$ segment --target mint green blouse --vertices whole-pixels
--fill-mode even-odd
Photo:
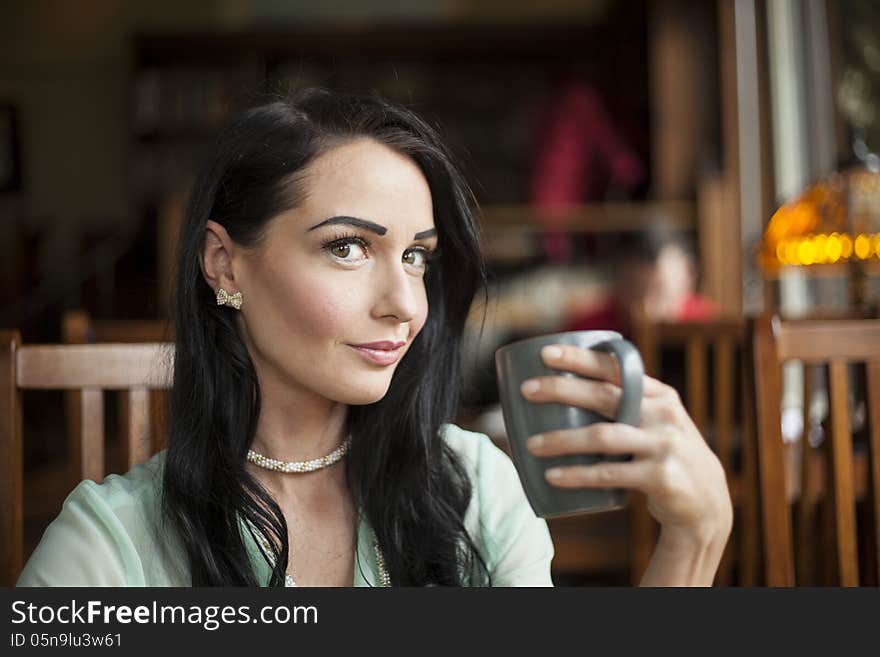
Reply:
[[[145,463],[133,468],[125,475],[108,475],[100,485],[88,479],[80,483],[67,498],[59,515],[49,526],[18,579],[18,586],[190,586],[184,555],[158,529],[162,472],[165,453],[161,452]],[[444,439],[458,453],[473,483],[472,497],[465,516],[465,526],[483,556],[495,586],[551,586],[550,565],[554,552],[546,521],[536,516],[528,503],[512,461],[486,435],[467,431],[448,423],[441,429]],[[371,540],[373,534],[363,514],[359,521],[353,580],[355,586],[378,586],[379,575]],[[258,580],[268,581],[270,570],[249,532],[243,532]]]

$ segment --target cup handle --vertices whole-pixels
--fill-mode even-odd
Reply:
[[[639,352],[633,344],[623,338],[615,338],[590,347],[596,350],[615,354],[621,374],[621,386],[623,392],[617,414],[616,422],[637,426],[640,424],[640,415],[643,392],[644,367]]]

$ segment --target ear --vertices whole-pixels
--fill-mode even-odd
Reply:
[[[239,291],[233,271],[232,261],[235,247],[234,243],[223,226],[209,219],[206,225],[204,240],[200,255],[200,267],[207,283],[216,292],[221,287],[231,294]]]

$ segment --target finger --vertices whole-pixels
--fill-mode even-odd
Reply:
[[[670,397],[666,398],[652,398],[643,400],[640,411],[640,426],[644,429],[663,427],[682,427],[684,422],[689,422],[689,418],[679,399]]]
[[[534,377],[522,383],[521,392],[526,399],[538,403],[547,403],[554,402],[593,411],[610,420],[614,420],[617,415],[623,391],[613,383],[567,376]],[[682,422],[690,422],[678,396],[673,389],[669,388],[669,392],[662,396],[643,398],[640,409],[639,426],[643,428],[662,426],[680,426]]]
[[[582,376],[603,380],[620,385],[620,373],[616,358],[607,353],[589,349],[584,349],[573,345],[558,344],[545,346],[541,351],[541,356],[547,366],[573,372]],[[650,377],[644,376],[643,393],[646,397],[663,394],[666,390],[667,386],[659,381]]]
[[[527,442],[528,450],[536,456],[545,457],[578,454],[621,454],[652,455],[660,452],[660,444],[655,438],[640,428],[618,423],[597,423],[584,427],[552,431],[533,436]]]
[[[613,383],[568,376],[547,376],[532,378],[522,383],[521,390],[523,396],[527,399],[534,402],[555,402],[594,411],[607,418],[612,418],[616,416],[622,394],[621,389]]]
[[[677,394],[671,386],[655,378],[645,375],[643,378],[643,396],[647,398],[656,397],[666,397],[672,394]]]
[[[635,460],[626,462],[602,462],[592,465],[578,465],[549,468],[545,473],[545,477],[549,483],[555,487],[570,489],[579,488],[630,488],[644,492],[650,487],[651,461],[645,460]]]

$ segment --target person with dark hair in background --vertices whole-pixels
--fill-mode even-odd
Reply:
[[[175,355],[167,449],[122,476],[110,475],[100,484],[85,480],[69,496],[24,569],[19,585],[223,586],[549,585],[553,548],[546,523],[532,512],[511,460],[485,436],[452,425],[459,399],[460,343],[471,302],[485,279],[471,192],[434,131],[417,116],[378,97],[309,90],[292,99],[274,102],[246,111],[222,132],[197,181],[180,235],[175,290]],[[536,454],[623,450],[636,457],[613,468],[567,467],[554,486],[622,486],[643,489],[663,531],[643,583],[710,585],[731,528],[731,506],[723,470],[668,386],[646,377],[641,428],[604,423],[600,433],[574,432],[547,436]],[[526,397],[605,410],[620,394],[611,357],[569,348],[551,360],[556,367],[604,380],[563,387],[551,376]]]
[[[706,321],[717,317],[720,309],[713,301],[696,292],[697,271],[689,243],[684,237],[661,228],[624,235],[613,252],[613,261],[608,264],[612,280],[608,294],[598,305],[572,314],[568,317],[564,330],[613,330],[631,338],[633,318],[639,316],[651,321]]]

